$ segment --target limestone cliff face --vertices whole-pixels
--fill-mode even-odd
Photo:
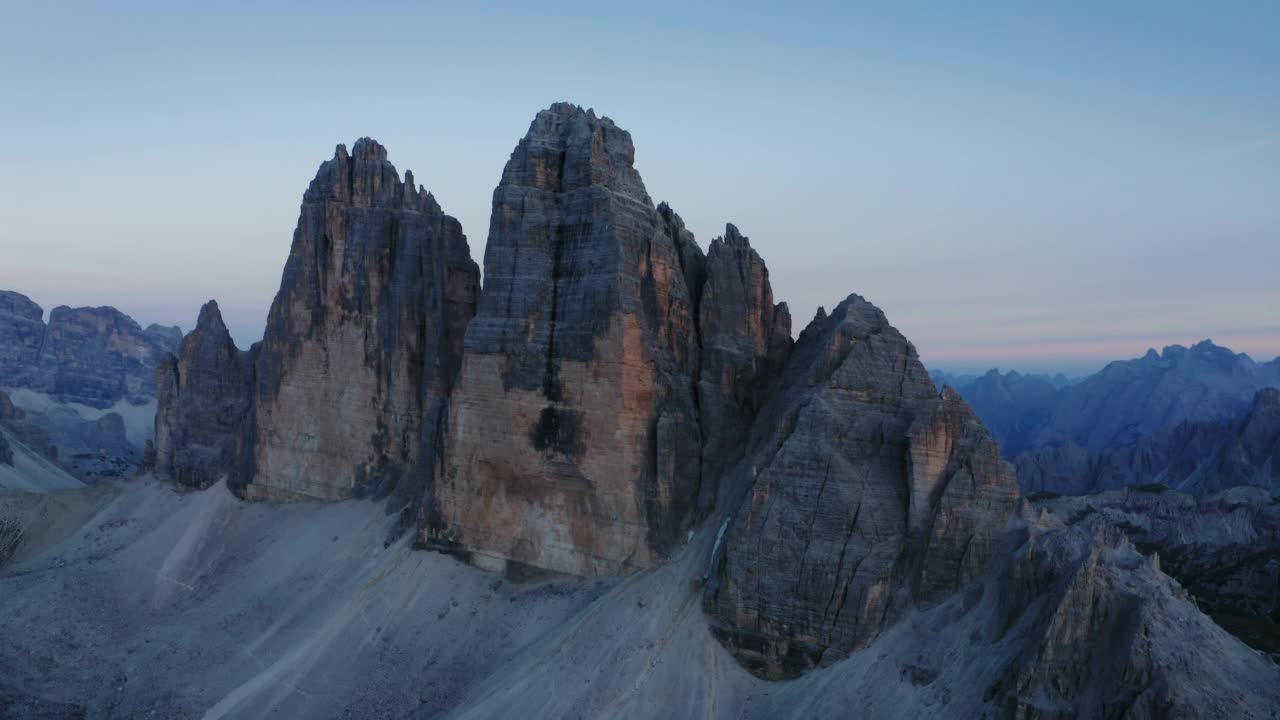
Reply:
[[[423,455],[425,429],[429,435],[458,362],[463,329],[474,311],[479,276],[461,228],[406,172],[403,183],[382,146],[365,137],[350,152],[340,145],[333,159],[324,163],[305,194],[293,243],[256,364],[243,495],[256,499],[335,499],[397,486]]]
[[[46,329],[43,320],[43,309],[24,295],[10,291],[0,291],[0,386],[20,387],[26,384],[39,356]]]
[[[631,136],[608,119],[569,104],[558,104],[539,114],[512,154],[495,193],[479,311],[467,330],[460,379],[450,404],[444,448],[444,470],[423,527],[426,543],[468,550],[476,560],[510,561],[584,575],[626,572],[649,565],[683,539],[695,516],[700,478],[700,429],[693,389],[699,360],[691,280],[696,282],[700,253],[670,208],[655,209],[635,168]]]
[[[913,348],[876,307],[854,295],[828,316],[821,312],[799,338],[778,387],[758,419],[753,435],[765,438],[748,459],[755,478],[726,530],[705,600],[715,634],[752,671],[769,678],[792,675],[863,646],[916,603],[928,603],[965,586],[983,571],[1018,497],[1012,468],[1001,460],[997,446],[966,404],[952,391],[940,398]]]
[[[179,328],[154,325],[143,328],[127,315],[112,307],[53,308],[46,327],[41,307],[17,292],[0,292],[0,385],[27,388],[50,395],[59,401],[77,403],[97,408],[107,408],[121,400],[143,405],[155,396],[155,367],[166,353],[174,351],[182,336]]]
[[[754,419],[763,406],[769,390],[778,377],[792,346],[790,313],[785,303],[775,305],[765,263],[733,224],[729,224],[723,237],[713,240],[707,253],[705,279],[699,299],[699,335],[702,348],[699,387],[701,428],[704,444],[702,458],[702,495],[699,506],[707,513],[715,504],[718,481],[741,457]]]
[[[253,368],[250,354],[237,349],[223,321],[215,300],[202,306],[195,329],[182,341],[178,356],[168,356],[157,368],[158,403],[155,440],[155,470],[158,475],[183,485],[199,488],[206,487],[225,475],[238,481],[239,449],[250,407]]]

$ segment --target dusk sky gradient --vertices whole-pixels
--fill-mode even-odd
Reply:
[[[482,261],[492,194],[506,159],[537,111],[563,99],[596,109],[633,134],[638,167],[655,202],[668,200],[705,247],[733,221],[768,262],[776,298],[790,302],[797,334],[820,304],[830,308],[854,291],[880,306],[931,366],[966,372],[990,367],[1081,372],[1170,343],[1191,344],[1205,337],[1268,361],[1280,346],[1280,3],[972,3],[854,8],[834,4],[560,3],[195,3],[171,2],[2,3],[5,40],[0,46],[0,288],[22,291],[43,305],[115,305],[140,321],[193,326],[200,303],[216,297],[240,346],[260,339],[307,183],[338,144],[373,136],[464,225],[476,261]]]

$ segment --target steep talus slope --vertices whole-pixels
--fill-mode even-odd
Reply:
[[[708,527],[668,562],[616,582],[568,577],[519,585],[441,554],[410,551],[408,538],[384,544],[389,517],[369,500],[326,504],[245,504],[221,489],[185,494],[145,481],[132,484],[72,536],[0,575],[0,674],[23,695],[45,702],[86,707],[89,717],[228,718],[253,717],[620,717],[803,718],[845,716],[852,708],[873,717],[1072,717],[1149,717],[1266,718],[1280,702],[1280,670],[1201,616],[1180,588],[1094,517],[1071,524],[1051,513],[1029,515],[1002,543],[1004,550],[968,591],[912,611],[860,650],[788,682],[767,682],[751,675],[705,630],[697,583],[716,538]]]
[[[22,439],[0,426],[0,489],[14,489],[38,492],[67,488],[80,487],[83,483],[71,475],[62,467],[41,452],[25,444]]]
[[[715,632],[747,666],[766,677],[791,676],[863,646],[920,602],[935,602],[973,581],[983,571],[1018,496],[1012,469],[1000,459],[996,445],[962,399],[951,391],[940,398],[913,348],[876,308],[855,294],[828,316],[820,313],[799,338],[770,406],[756,423],[773,433],[749,460],[754,474],[752,486],[725,534],[716,576],[705,597]]]
[[[228,718],[261,717],[434,717],[455,705],[462,693],[507,657],[556,629],[608,587],[591,582],[554,581],[518,586],[435,553],[412,552],[406,539],[386,547],[387,526],[396,522],[378,503],[270,504],[240,502],[220,484],[203,493],[177,492],[152,482],[134,483],[67,540],[0,574],[0,623],[6,642],[0,653],[0,676],[29,696],[89,707],[89,717]],[[63,501],[62,493],[38,496]]]
[[[539,113],[510,157],[495,193],[478,314],[468,326],[459,382],[451,400],[443,453],[444,469],[424,523],[424,540],[428,545],[466,550],[478,561],[501,564],[509,561],[583,575],[624,573],[649,565],[682,541],[696,516],[701,442],[694,390],[698,359],[693,296],[687,283],[702,252],[679,234],[684,225],[671,213],[655,209],[634,166],[632,137],[608,119],[564,102]]]
[[[255,363],[247,462],[234,480],[247,497],[262,499],[333,499],[398,486],[424,457],[424,438],[433,443],[438,409],[452,379],[463,328],[474,310],[478,273],[457,220],[443,213],[433,196],[415,185],[409,172],[402,181],[382,146],[365,137],[349,152],[339,145],[333,159],[323,163],[305,194],[294,239]]]
[[[101,411],[83,406],[59,403],[46,396],[26,390],[13,391],[18,403],[7,393],[0,390],[0,433],[10,438],[5,441],[15,454],[9,466],[22,469],[0,484],[36,490],[75,486],[125,477],[142,461],[143,451],[129,436],[129,428],[119,413]],[[18,402],[41,408],[37,410],[19,406]]]
[[[1253,485],[1280,493],[1280,390],[1268,388],[1258,391],[1249,414],[1237,420],[1185,422],[1140,438],[1131,446],[1105,449],[1091,454],[1073,443],[1023,453],[1015,459],[1019,481],[1026,492],[1047,491],[1061,494],[1080,495],[1137,485],[1156,483],[1193,494],[1211,494],[1234,486]]]

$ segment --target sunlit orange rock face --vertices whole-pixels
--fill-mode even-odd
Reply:
[[[434,441],[433,429],[457,366],[465,324],[474,312],[479,277],[460,226],[406,173],[403,183],[382,146],[365,137],[350,152],[340,145],[333,159],[323,163],[304,197],[292,247],[255,366],[253,405],[245,432],[245,464],[234,483],[247,498],[272,500],[333,499],[386,490],[402,483]]]
[[[495,193],[485,261],[484,287],[477,314],[468,328],[459,379],[449,406],[442,469],[423,515],[425,544],[465,551],[479,564],[497,567],[511,562],[582,575],[625,573],[648,566],[684,540],[698,513],[701,437],[695,395],[698,354],[694,300],[703,257],[675,213],[654,207],[635,168],[631,136],[608,119],[569,104],[558,104],[539,114],[512,154]]]

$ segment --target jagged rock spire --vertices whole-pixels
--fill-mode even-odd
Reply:
[[[199,488],[207,487],[224,476],[234,476],[240,464],[239,447],[251,402],[252,364],[250,356],[237,349],[224,323],[216,301],[211,300],[201,308],[195,329],[182,340],[178,356],[168,355],[157,367],[158,406],[156,420],[155,473],[179,484]]]
[[[430,545],[460,548],[496,563],[515,562],[586,575],[621,573],[648,565],[680,542],[695,517],[699,480],[699,430],[693,391],[698,355],[691,283],[699,257],[675,213],[655,209],[634,166],[634,149],[629,133],[591,111],[561,102],[539,113],[511,155],[495,193],[479,311],[468,329],[459,386],[451,402],[444,454],[445,467],[423,535]]]
[[[372,139],[360,138],[349,153],[343,145],[320,168],[304,196],[297,229],[256,363],[248,461],[242,472],[246,497],[265,499],[331,499],[402,486],[413,473],[422,483],[420,462],[433,448],[440,407],[456,370],[463,329],[474,310],[479,275],[458,221],[444,213],[430,194],[417,192],[409,174],[402,183],[384,148]]]

